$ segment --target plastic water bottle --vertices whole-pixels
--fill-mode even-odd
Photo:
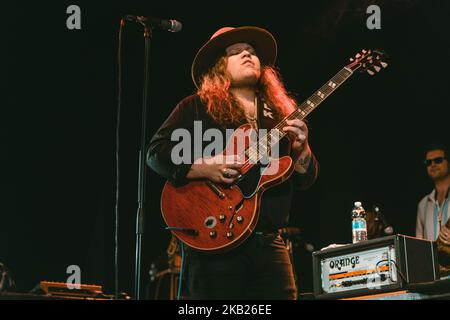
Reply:
[[[358,242],[367,240],[367,231],[366,214],[364,209],[362,206],[361,202],[355,202],[354,207],[352,211],[352,239],[353,243],[357,243]]]

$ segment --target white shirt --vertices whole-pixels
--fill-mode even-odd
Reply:
[[[416,237],[424,239],[433,241],[437,240],[441,227],[444,226],[450,217],[449,200],[448,191],[447,196],[443,203],[439,207],[439,205],[436,199],[436,190],[434,189],[431,193],[427,195],[419,202],[418,207],[417,213],[416,232]]]

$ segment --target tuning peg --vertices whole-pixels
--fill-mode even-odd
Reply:
[[[381,66],[384,68],[385,68],[389,65],[385,62],[380,62]]]
[[[372,70],[368,69],[367,68],[367,73],[372,76],[375,74]]]
[[[361,56],[358,52],[355,56],[356,59],[357,57],[357,59],[361,57]]]
[[[353,62],[355,60],[353,58],[349,58],[350,62]]]
[[[376,72],[379,72],[381,69],[381,67],[375,65],[374,68]]]
[[[367,52],[364,48],[362,51],[363,54],[366,54]]]

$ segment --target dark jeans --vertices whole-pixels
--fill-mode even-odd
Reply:
[[[278,234],[258,234],[254,233],[241,246],[223,254],[204,254],[188,250],[186,275],[190,299],[297,299],[297,293],[291,261],[283,240]]]

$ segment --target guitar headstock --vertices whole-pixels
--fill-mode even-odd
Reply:
[[[356,54],[354,58],[350,58],[351,63],[346,66],[349,69],[353,71],[367,72],[368,74],[372,76],[379,72],[388,66],[387,59],[387,55],[383,51],[379,50],[362,50],[361,52]]]

